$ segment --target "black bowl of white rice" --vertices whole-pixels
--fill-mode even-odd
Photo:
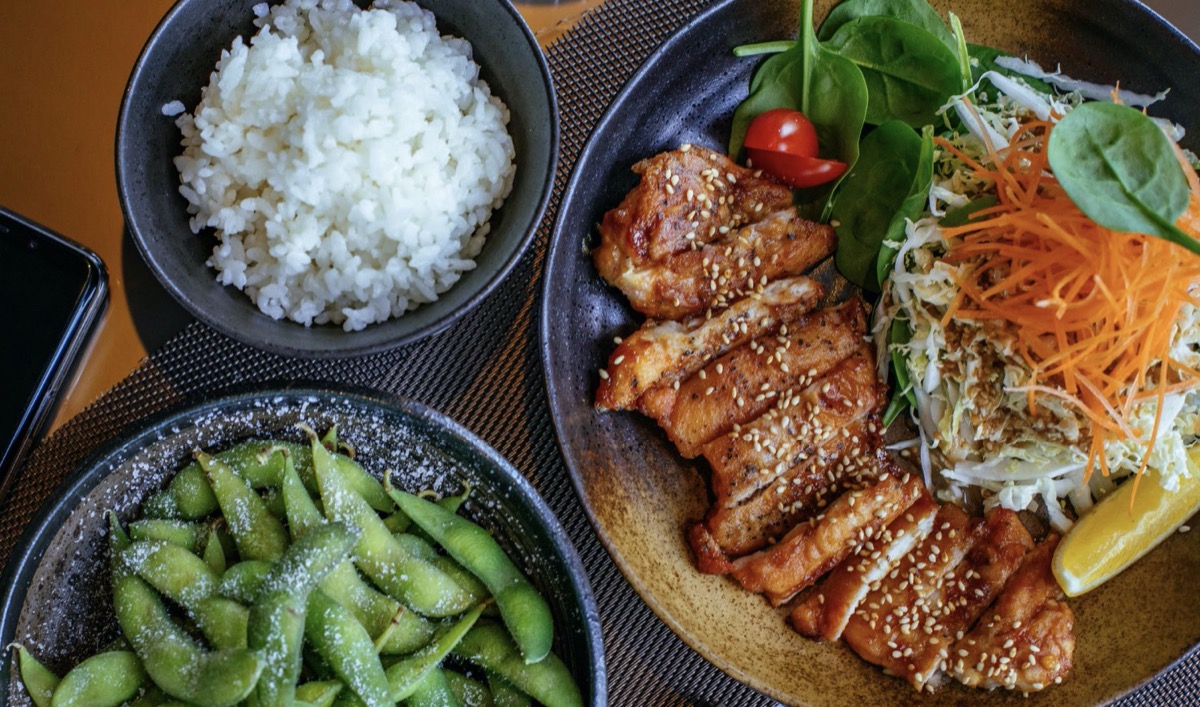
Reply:
[[[280,354],[307,357],[351,356],[379,352],[437,332],[480,303],[508,272],[532,240],[549,198],[557,161],[558,119],[553,84],[543,55],[530,30],[507,0],[279,0],[179,0],[155,29],[132,71],[118,119],[116,158],[118,188],[127,225],[140,252],[159,281],[197,319],[243,343]]]

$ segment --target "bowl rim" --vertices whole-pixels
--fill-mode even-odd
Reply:
[[[376,409],[413,420],[456,441],[497,470],[532,512],[532,518],[550,540],[558,562],[568,570],[568,589],[581,614],[581,627],[592,677],[591,705],[607,705],[607,670],[599,612],[589,575],[576,548],[555,514],[525,475],[489,444],[449,416],[423,404],[401,396],[362,386],[345,386],[315,381],[276,381],[263,384],[242,384],[224,388],[211,395],[198,395],[134,423],[91,453],[50,493],[24,529],[0,577],[0,645],[11,645],[34,577],[51,542],[81,501],[120,466],[176,426],[189,427],[193,420],[224,409],[280,399],[296,400],[317,397],[323,402],[349,406],[356,411]],[[0,660],[0,703],[7,704],[11,661],[6,657]]]
[[[532,217],[516,246],[490,277],[458,307],[447,312],[439,318],[392,338],[370,344],[354,344],[353,332],[344,332],[337,345],[327,349],[300,348],[279,344],[268,338],[256,338],[246,329],[229,325],[193,303],[183,288],[169,279],[147,245],[147,239],[132,207],[126,177],[126,169],[137,169],[135,164],[125,164],[127,122],[131,119],[129,110],[134,85],[140,80],[162,35],[188,4],[197,0],[176,0],[156,25],[140,50],[123,90],[115,129],[114,152],[116,187],[124,224],[142,259],[153,274],[155,279],[190,316],[217,331],[245,345],[276,354],[311,359],[334,359],[358,357],[392,350],[444,331],[474,309],[496,289],[515,267],[534,241],[545,216],[557,177],[561,143],[561,124],[557,89],[545,54],[532,31],[510,0],[493,0],[518,27],[528,49],[533,54],[546,94],[550,116],[550,144],[544,171],[545,175]],[[393,317],[367,328],[381,326],[401,319]],[[286,320],[273,320],[300,327],[305,326]],[[413,0],[425,8],[424,0]],[[218,284],[213,277],[213,286],[228,287]],[[336,325],[312,325],[335,328]],[[273,5],[281,0],[268,0]]]

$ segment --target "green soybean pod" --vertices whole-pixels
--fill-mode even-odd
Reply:
[[[308,472],[308,481],[312,481],[309,451],[306,446],[287,442],[253,440],[237,444],[214,455],[256,489],[278,485],[283,468],[280,452],[285,451],[295,456],[299,466]],[[186,520],[198,520],[218,511],[217,499],[205,474],[198,464],[193,463],[178,472],[165,489],[152,497],[144,507],[144,516],[151,518],[174,518]]]
[[[244,648],[247,644],[247,627],[249,612],[239,603],[217,596],[219,579],[202,559],[181,547],[160,541],[135,541],[120,553],[120,561],[165,596],[183,606],[215,648]]]
[[[391,687],[392,697],[395,701],[403,700],[412,695],[426,675],[438,667],[476,623],[482,613],[483,605],[478,605],[436,636],[432,643],[409,656],[404,657],[387,668],[386,674]]]
[[[411,707],[462,707],[462,704],[452,690],[444,672],[439,668],[435,667],[425,675],[405,703]]]
[[[394,535],[397,542],[412,554],[431,563],[453,579],[470,596],[472,604],[478,604],[491,596],[488,589],[479,579],[449,557],[438,553],[425,539],[415,534],[400,533]]]
[[[322,578],[345,559],[356,538],[343,524],[330,523],[311,530],[291,545],[280,560],[275,563],[250,611],[248,634],[248,646],[262,655],[265,665],[251,702],[263,705],[287,704],[293,700],[302,665],[302,651],[308,595]]]
[[[269,488],[260,493],[260,496],[269,511],[280,521],[284,521],[286,517],[286,510],[282,496],[276,488]]]
[[[248,560],[236,564],[228,568],[222,575],[217,591],[221,596],[247,605],[253,603],[271,570],[272,564],[261,561]]]
[[[254,653],[244,649],[222,650],[206,654],[171,618],[155,590],[137,576],[114,568],[114,607],[121,629],[135,649],[147,674],[167,695],[203,707],[229,707],[245,699],[255,687],[263,665]]]
[[[321,590],[350,611],[374,639],[377,651],[387,654],[408,653],[426,644],[435,631],[434,625],[412,612],[395,600],[369,587],[361,578],[351,562],[346,561],[335,568],[318,583]],[[309,530],[327,522],[303,485],[295,469],[286,469],[282,482],[281,489],[285,503],[289,529],[294,541]]]
[[[495,707],[530,707],[533,699],[497,675],[489,672],[487,678]]]
[[[557,656],[551,653],[538,663],[528,664],[522,659],[518,648],[503,626],[498,624],[479,624],[466,634],[454,649],[454,654],[500,677],[547,707],[580,707],[583,703],[581,692],[567,668]]]
[[[295,696],[297,705],[302,705],[306,707],[331,707],[340,693],[343,689],[343,683],[336,681],[311,681],[297,686]]]
[[[515,565],[491,535],[481,527],[433,503],[391,487],[389,478],[388,492],[406,514],[438,543],[460,564],[481,580],[493,597],[503,619],[513,636],[527,664],[538,662],[550,652],[553,636],[553,619],[547,602]]]
[[[60,683],[60,678],[41,663],[23,645],[15,643],[11,645],[17,652],[18,666],[22,682],[36,707],[49,707],[54,689]]]
[[[354,563],[385,593],[424,616],[442,617],[456,615],[470,607],[470,595],[434,565],[411,554],[399,545],[375,511],[356,493],[346,485],[330,454],[315,440],[313,446],[313,461],[327,518],[360,528],[363,532],[354,549]]]
[[[493,707],[494,703],[491,691],[488,686],[459,672],[443,669],[448,684],[457,699],[466,707]]]
[[[113,651],[98,654],[85,660],[67,672],[54,690],[51,702],[52,707],[116,707],[134,696],[147,678],[138,657],[131,651]]]
[[[198,541],[201,535],[201,526],[191,522],[166,519],[143,519],[129,524],[128,532],[132,540],[158,540],[182,547],[190,552],[195,552],[198,546]]]
[[[264,502],[241,477],[237,476],[228,465],[216,458],[203,453],[197,453],[197,461],[207,475],[241,559],[272,561],[281,557],[288,544],[287,534],[281,521],[272,514]]]
[[[203,542],[204,546],[201,555],[202,559],[215,574],[223,575],[227,568],[227,561],[225,552],[215,523],[209,527]]]
[[[395,703],[390,698],[390,686],[370,635],[348,610],[317,588],[309,594],[304,636],[316,652],[322,656],[341,681],[368,707],[381,707]]]

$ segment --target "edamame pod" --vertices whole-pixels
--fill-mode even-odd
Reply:
[[[398,544],[374,510],[357,494],[347,486],[328,452],[315,440],[313,446],[314,466],[327,518],[360,528],[363,532],[354,549],[354,563],[385,593],[421,614],[438,617],[457,615],[470,606],[470,595],[434,565],[407,552]]]
[[[295,458],[295,462],[309,482],[313,482],[308,446],[286,442],[246,441],[213,455],[224,463],[256,489],[278,485],[283,469],[282,454],[285,450]],[[178,472],[165,489],[154,496],[147,502],[144,513],[149,518],[176,518],[186,520],[198,520],[218,511],[218,503],[210,484],[199,464],[193,463]]]
[[[332,670],[368,707],[381,707],[394,704],[390,697],[390,686],[370,635],[348,610],[317,588],[309,594],[305,630],[305,637],[316,652],[323,657]]]
[[[116,707],[133,697],[147,678],[138,657],[131,651],[112,651],[95,655],[85,660],[67,672],[54,690],[51,701],[52,707]]]
[[[158,541],[136,541],[120,553],[120,559],[128,569],[134,572],[165,596],[183,606],[215,648],[246,648],[248,610],[236,602],[217,596],[219,580],[203,560],[181,547]]]
[[[549,653],[553,639],[553,620],[548,604],[513,563],[492,536],[481,527],[443,508],[437,504],[393,488],[387,479],[388,493],[409,517],[447,551],[450,556],[482,581],[493,597],[503,619],[527,663],[537,663]]]
[[[436,629],[431,623],[409,611],[395,600],[369,587],[361,578],[351,562],[346,561],[334,568],[318,585],[320,589],[351,612],[373,638],[378,652],[386,654],[408,653],[426,644]],[[289,529],[294,541],[312,528],[326,523],[294,469],[287,469],[282,480],[282,493],[285,503]]]
[[[499,676],[489,672],[487,678],[495,707],[531,707],[532,699]]]
[[[313,529],[297,540],[273,566],[250,611],[248,638],[250,648],[260,652],[265,664],[252,701],[265,706],[291,703],[302,665],[302,647],[305,625],[306,607],[309,593],[328,572],[345,560],[357,538],[341,523],[330,523]]]
[[[50,707],[53,690],[60,683],[60,678],[41,663],[23,645],[14,643],[12,647],[17,651],[18,666],[22,682],[31,699],[36,707]]]
[[[395,539],[408,551],[414,555],[431,563],[449,576],[470,595],[473,604],[477,604],[490,597],[488,589],[479,579],[449,557],[438,553],[424,538],[414,534],[399,533],[394,535]]]
[[[201,533],[201,526],[185,521],[158,519],[145,519],[130,523],[128,531],[132,540],[158,540],[182,547],[190,552],[195,552]]]
[[[581,693],[570,673],[560,659],[552,653],[537,663],[527,664],[521,657],[519,650],[503,626],[496,624],[479,624],[472,628],[453,650],[454,654],[500,677],[547,707],[580,707],[583,702]]]
[[[410,707],[462,707],[462,704],[452,690],[443,671],[439,668],[435,668],[425,675],[423,679],[406,702]]]
[[[478,605],[440,633],[431,644],[389,666],[386,672],[388,681],[391,687],[393,701],[401,701],[414,694],[420,684],[429,673],[438,667],[476,623],[482,613],[483,605]]]
[[[264,502],[228,465],[216,458],[202,453],[197,453],[197,460],[207,476],[239,553],[242,559],[272,561],[281,557],[288,543],[287,534],[282,524],[268,509]]]
[[[492,695],[487,685],[455,671],[443,669],[448,684],[457,699],[466,707],[493,707],[494,703]]]
[[[236,704],[247,697],[256,685],[263,666],[256,654],[244,649],[222,650],[211,653],[204,653],[187,634],[173,622],[157,593],[139,577],[114,568],[114,608],[123,633],[129,639],[149,676],[163,691],[175,698],[203,707],[225,707]]]
[[[248,560],[236,564],[231,567],[223,574],[218,587],[218,593],[224,597],[248,605],[253,603],[254,599],[258,596],[265,581],[271,570],[271,563],[259,561]]]
[[[342,683],[335,681],[313,681],[297,686],[295,696],[297,704],[306,707],[330,707],[343,689]]]
[[[209,527],[203,543],[203,548],[201,556],[204,561],[215,574],[223,575],[227,568],[226,556],[216,522]]]

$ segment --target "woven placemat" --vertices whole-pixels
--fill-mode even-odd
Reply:
[[[365,386],[411,398],[448,414],[483,438],[526,474],[558,516],[581,555],[597,598],[605,635],[611,702],[620,705],[772,705],[770,700],[724,675],[678,639],[647,607],[620,574],[589,525],[557,448],[545,394],[538,342],[537,317],[544,257],[568,176],[593,126],[633,72],[671,32],[712,2],[708,0],[608,0],[550,48],[549,60],[558,88],[562,120],[562,152],[552,201],[535,243],[508,278],[486,302],[447,331],[401,350],[349,361],[301,361],[265,354],[234,342],[200,324],[192,324],[155,353],[132,374],[35,449],[9,497],[0,504],[0,562],[6,562],[26,525],[40,506],[85,459],[152,414],[226,387],[260,382],[310,380]],[[1123,702],[1131,705],[1200,704],[1200,662],[1195,655]]]

